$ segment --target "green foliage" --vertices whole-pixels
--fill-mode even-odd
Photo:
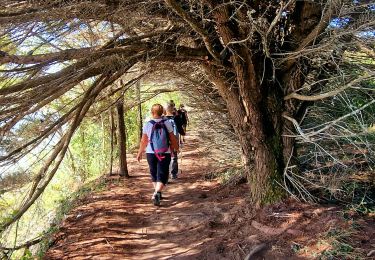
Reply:
[[[375,103],[361,109],[373,99],[373,92],[375,88],[375,80],[363,80],[357,87],[362,87],[361,91],[354,89],[347,89],[334,97],[316,102],[309,110],[301,126],[303,133],[314,132],[318,133],[307,142],[303,140],[298,145],[298,152],[303,185],[319,199],[340,204],[344,203],[348,207],[365,214],[373,212],[374,204],[372,191],[371,174],[372,170],[375,166],[375,134],[374,130],[375,116]],[[355,75],[359,73],[355,64],[348,64],[348,75]],[[318,132],[325,127],[324,131]],[[340,82],[332,82],[338,84]]]
[[[137,148],[139,142],[138,141],[140,137],[139,129],[138,116],[138,108],[132,108],[126,112],[125,122],[126,126],[127,136],[127,145],[128,151],[131,151]],[[146,106],[142,105],[142,114],[146,114],[145,107]]]
[[[369,183],[352,182],[350,183],[345,183],[344,190],[351,198],[351,203],[347,204],[346,207],[348,210],[356,212],[360,214],[366,215],[375,213],[375,191],[373,188],[373,184]]]
[[[327,243],[330,245],[329,249],[323,251],[319,257],[319,259],[347,259],[359,259],[359,255],[354,252],[355,251],[354,247],[350,243],[350,238],[355,231],[352,227],[346,230],[340,229],[332,228],[325,234],[321,242],[322,243]]]
[[[70,165],[71,163],[71,170],[83,181],[84,181],[92,177],[100,175],[108,164],[106,162],[108,158],[109,153],[107,149],[103,148],[103,137],[102,133],[106,130],[101,128],[100,122],[97,122],[89,119],[84,121],[72,139],[70,146],[71,152]]]
[[[226,184],[235,183],[240,179],[244,177],[244,173],[242,168],[230,168],[220,173],[219,176],[220,181],[222,184]]]
[[[34,258],[32,255],[31,251],[29,249],[25,249],[25,251],[23,255],[20,259],[21,260],[33,260]]]
[[[204,179],[209,180],[218,179],[221,184],[224,185],[236,185],[241,183],[246,182],[246,177],[242,167],[229,167],[231,168],[227,168],[217,171],[210,172],[204,175]]]
[[[55,233],[59,231],[59,226],[68,213],[85,197],[89,194],[93,192],[99,192],[104,190],[106,186],[104,177],[99,179],[89,182],[85,184],[79,189],[71,194],[67,197],[60,200],[56,210],[56,214],[53,221],[54,224],[49,227],[43,234],[44,238],[38,245],[38,250],[36,254],[40,260],[44,255],[50,246],[53,241],[51,239]]]
[[[361,243],[360,238],[358,232],[361,228],[357,222],[351,218],[345,220],[346,222],[344,226],[340,225],[341,226],[332,227],[327,231],[320,235],[319,240],[313,243],[309,243],[305,246],[301,244],[293,242],[291,246],[291,250],[295,253],[302,254],[315,258],[313,259],[327,260],[356,259],[368,259],[364,256],[368,253],[361,249]]]

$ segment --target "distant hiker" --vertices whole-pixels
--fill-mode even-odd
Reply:
[[[154,188],[154,192],[152,198],[154,205],[159,206],[162,197],[161,193],[168,180],[169,174],[169,166],[171,159],[171,149],[178,151],[179,147],[178,142],[173,132],[173,127],[170,122],[162,117],[163,111],[163,107],[159,104],[154,104],[151,109],[151,120],[146,123],[143,128],[143,132],[140,147],[137,156],[138,163],[142,158],[142,154],[145,148],[151,176]]]
[[[169,105],[173,107],[174,109],[175,107],[176,106],[174,101],[172,100],[170,100],[167,105],[168,106]]]
[[[182,142],[185,142],[184,137],[186,135],[187,127],[188,123],[189,125],[189,120],[187,112],[185,109],[183,104],[180,104],[179,110],[177,112],[178,116],[180,117],[181,123],[183,130],[183,134],[181,134]]]
[[[163,112],[162,116],[163,118],[166,114],[166,110],[164,106],[163,108]]]
[[[175,121],[175,116],[173,115],[174,109],[174,107],[170,104],[169,104],[166,109],[166,114],[165,118],[170,122],[173,127],[173,132],[176,138],[176,140],[179,140],[179,135],[177,125]],[[172,179],[177,179],[178,171],[178,154],[176,150],[172,150],[174,151],[171,151],[171,163],[170,167],[171,171]]]
[[[176,108],[175,102],[173,100],[169,100],[171,101],[167,102],[167,106],[165,107],[172,107],[173,111],[172,115],[174,116],[174,120],[176,124],[178,133],[180,137],[178,141],[179,141],[179,144],[182,144],[181,136],[183,136],[185,135],[185,131],[183,127],[183,118],[179,114],[177,109]]]
[[[177,115],[177,111],[175,103],[173,100],[171,100],[168,102],[167,103],[166,107],[170,107],[169,106],[173,108],[173,114],[172,112],[173,116],[176,116]]]

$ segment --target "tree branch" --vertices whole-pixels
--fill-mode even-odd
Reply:
[[[41,242],[43,238],[38,238],[31,240],[23,244],[13,247],[7,247],[0,245],[0,250],[5,251],[13,251],[18,250],[23,248],[27,248],[34,245],[39,243]]]
[[[213,49],[213,45],[206,31],[191,17],[190,17],[176,1],[172,0],[165,0],[165,1],[182,19],[189,24],[189,26],[201,36],[203,40],[208,51],[215,60],[219,61],[221,60],[218,53]]]
[[[326,12],[324,12],[319,22],[309,34],[302,40],[297,48],[287,57],[281,60],[281,63],[287,61],[286,68],[288,70],[295,64],[296,60],[296,56],[299,53],[319,36],[319,34],[323,32],[327,27],[329,24],[331,20],[333,15],[338,11],[339,7],[341,7],[341,0],[329,0],[326,4]]]
[[[344,86],[335,90],[324,93],[317,95],[310,96],[304,95],[299,94],[295,92],[288,95],[284,97],[284,100],[288,100],[293,98],[296,99],[306,101],[315,101],[324,99],[330,97],[334,96],[347,89],[352,87],[356,84],[360,83],[361,81],[370,79],[374,77],[374,75],[370,76],[366,75],[353,80]]]

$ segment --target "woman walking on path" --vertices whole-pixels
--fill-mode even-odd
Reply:
[[[159,206],[161,198],[161,193],[165,185],[167,184],[169,175],[169,166],[171,159],[171,150],[179,151],[178,142],[173,132],[173,127],[170,122],[162,117],[163,113],[163,107],[159,104],[154,104],[151,109],[151,115],[152,119],[145,124],[143,128],[143,133],[139,150],[137,156],[138,163],[142,158],[142,154],[146,148],[147,159],[154,188],[154,192],[152,198],[154,205]]]

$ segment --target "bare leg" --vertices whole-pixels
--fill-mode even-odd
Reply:
[[[164,186],[164,184],[160,182],[157,182],[156,184],[155,191],[157,192],[161,192],[163,190]]]

